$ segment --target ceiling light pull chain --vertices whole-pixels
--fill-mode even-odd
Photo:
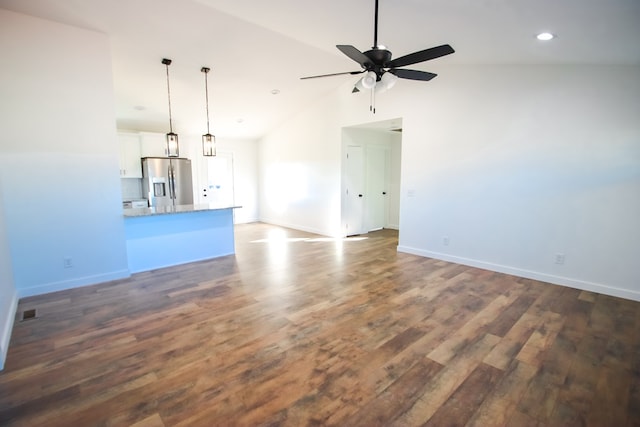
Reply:
[[[370,90],[370,111],[374,114],[376,113],[375,104],[375,84]]]

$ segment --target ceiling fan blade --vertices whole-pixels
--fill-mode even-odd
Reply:
[[[390,68],[395,68],[410,65],[444,56],[455,52],[453,48],[450,45],[447,44],[435,47],[412,53],[395,59],[385,64],[385,67]]]
[[[361,71],[343,72],[318,75],[313,76],[301,77],[301,79],[310,79],[317,78],[334,76],[351,74],[350,75],[362,74],[361,73],[365,71],[363,70]]]
[[[428,81],[432,79],[438,75],[436,74],[422,71],[406,69],[392,69],[388,71],[400,78],[414,80],[424,81]]]
[[[347,56],[358,63],[364,68],[373,65],[369,57],[368,57],[363,53],[353,46],[349,45],[335,45],[339,50]]]

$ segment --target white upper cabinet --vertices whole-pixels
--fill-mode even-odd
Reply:
[[[132,133],[118,132],[118,138],[120,153],[120,178],[142,178],[140,136],[136,133]]]
[[[141,157],[167,157],[166,137],[165,134],[145,132],[140,132],[140,151]]]

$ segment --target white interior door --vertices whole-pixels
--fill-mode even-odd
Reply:
[[[345,233],[347,236],[361,234],[365,232],[363,225],[364,213],[364,167],[363,150],[362,146],[357,146],[347,145],[345,176],[345,199],[346,203],[345,216]]]
[[[366,193],[365,206],[366,230],[369,231],[383,229],[386,223],[387,201],[388,161],[389,151],[385,146],[369,145],[366,150],[366,157],[365,161],[366,167]]]
[[[204,192],[207,196],[203,199],[208,203],[214,203],[219,205],[230,206],[234,205],[234,189],[233,166],[233,153],[218,152],[216,156],[207,158],[207,184]]]

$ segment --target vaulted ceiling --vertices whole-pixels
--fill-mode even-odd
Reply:
[[[210,67],[209,82],[212,132],[221,137],[257,138],[315,99],[356,80],[356,76],[342,76],[300,81],[301,76],[358,70],[359,66],[336,49],[335,44],[351,44],[363,51],[369,49],[373,42],[374,0],[326,0],[320,1],[278,0],[0,0],[1,8],[108,34],[111,44],[118,127],[165,132],[168,126],[166,78],[162,57],[173,59],[170,69],[173,112],[176,132],[199,134],[206,130],[203,65]],[[617,64],[640,65],[640,1],[636,0],[380,0],[378,41],[388,47],[396,57],[448,42],[457,50],[455,54],[411,67],[430,72],[447,65],[497,64]],[[534,36],[541,31],[550,31],[558,36],[550,42],[540,43]],[[434,84],[435,80],[430,83],[403,81],[407,85]]]

